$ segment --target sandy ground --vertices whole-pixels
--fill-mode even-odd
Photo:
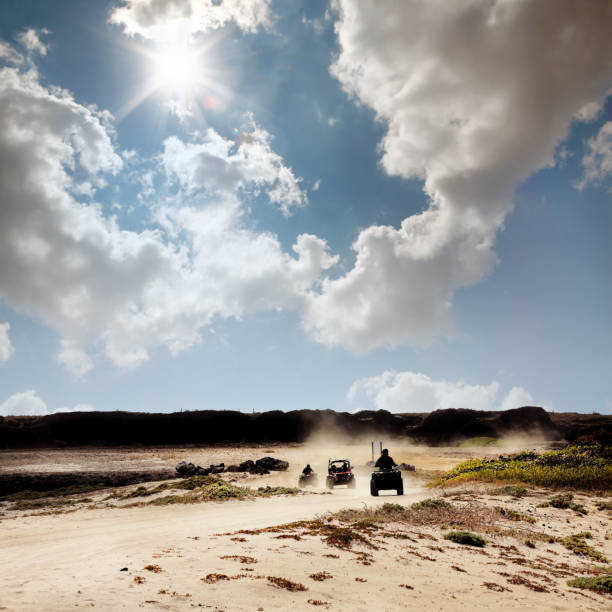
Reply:
[[[612,540],[605,539],[611,527],[609,514],[594,509],[595,498],[580,495],[575,499],[590,511],[586,516],[556,508],[537,508],[537,504],[551,495],[542,491],[520,499],[488,495],[486,486],[446,492],[455,504],[481,503],[492,507],[500,505],[534,516],[536,524],[502,520],[515,535],[492,536],[484,550],[463,546],[444,540],[441,526],[386,525],[385,534],[373,536],[377,549],[357,544],[348,550],[336,548],[302,529],[247,534],[235,532],[263,528],[316,517],[348,507],[357,508],[397,501],[404,505],[441,493],[424,488],[418,472],[448,468],[471,453],[454,449],[396,449],[394,458],[416,464],[417,475],[405,474],[405,495],[399,498],[392,493],[375,498],[368,496],[366,468],[361,468],[357,488],[260,499],[155,507],[106,507],[103,493],[88,495],[94,502],[69,513],[11,512],[0,508],[0,610],[38,610],[63,611],[77,607],[93,607],[104,610],[183,610],[195,608],[214,610],[400,610],[419,607],[426,610],[515,610],[611,610],[612,597],[567,587],[566,578],[590,573],[597,564],[564,548],[561,544],[536,540],[534,549],[525,545],[528,530],[557,537],[588,530],[594,535],[588,543],[612,559]],[[130,454],[118,449],[101,453],[88,451],[21,454],[10,454],[23,469],[63,469],[67,463],[80,469],[114,469],[113,460],[127,469],[149,463],[155,470],[187,459],[205,466],[225,459],[227,463],[268,454],[291,461],[292,469],[287,473],[239,480],[248,486],[285,483],[295,485],[298,469],[307,457],[319,472],[329,451],[298,446],[241,448],[137,450]],[[360,465],[369,459],[367,447],[339,449]],[[275,586],[267,577],[286,578],[308,589],[294,592]],[[325,571],[322,581],[310,577]],[[215,582],[214,573],[229,577]],[[163,571],[146,570],[145,566],[157,566]]]

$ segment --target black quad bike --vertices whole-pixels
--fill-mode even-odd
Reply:
[[[400,469],[383,469],[381,470],[377,470],[372,473],[370,483],[370,491],[372,496],[378,496],[380,490],[396,490],[397,495],[403,495],[403,482]]]
[[[317,486],[318,482],[318,478],[317,474],[313,471],[308,474],[300,473],[298,481],[298,486],[301,487],[313,486],[313,487]]]
[[[326,486],[328,489],[332,489],[336,486],[341,485],[346,485],[350,488],[356,488],[356,481],[349,459],[329,459],[328,466],[328,474],[326,478]]]

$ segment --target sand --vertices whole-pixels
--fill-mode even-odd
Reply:
[[[304,529],[245,534],[239,530],[255,530],[299,520],[307,520],[348,507],[357,508],[398,502],[404,505],[442,493],[424,488],[418,473],[456,463],[458,449],[398,450],[394,457],[417,464],[417,475],[405,474],[405,496],[397,497],[392,492],[373,499],[367,491],[367,472],[360,470],[358,489],[337,488],[330,494],[321,489],[304,495],[172,506],[114,507],[103,498],[109,491],[88,495],[93,501],[69,513],[9,512],[4,506],[0,520],[0,610],[64,610],[87,607],[105,610],[184,610],[198,608],[213,610],[400,610],[418,608],[425,610],[610,610],[612,597],[567,587],[567,577],[582,575],[603,564],[575,555],[560,544],[536,540],[534,549],[525,544],[528,529],[557,537],[588,530],[593,536],[588,543],[612,559],[612,540],[604,539],[611,528],[609,514],[594,509],[595,497],[579,495],[575,499],[590,511],[585,517],[568,510],[536,507],[551,494],[543,490],[521,499],[488,495],[490,487],[482,486],[446,491],[448,501],[460,505],[504,506],[535,517],[537,524],[502,520],[500,526],[514,530],[515,536],[490,535],[484,549],[462,546],[442,538],[447,531],[438,526],[385,525],[386,535],[372,535],[376,549],[358,544],[347,550],[328,545],[320,535],[305,535]],[[143,450],[137,460],[123,453],[123,464],[149,462],[155,469],[186,458],[205,465],[233,453],[236,458],[255,458],[267,454],[292,461],[292,469],[287,473],[241,479],[240,485],[295,484],[303,458],[316,455],[306,447],[272,447],[264,448]],[[82,466],[105,461],[94,453],[62,451],[67,464]],[[31,465],[61,467],[56,455],[41,453],[31,459]],[[267,577],[286,579],[304,586],[305,591],[291,591],[274,585]],[[351,449],[358,463],[369,459],[367,450]],[[320,471],[320,457],[311,462]],[[214,573],[230,577],[215,581]],[[324,572],[319,581],[310,577]]]

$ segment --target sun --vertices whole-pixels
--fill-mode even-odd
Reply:
[[[197,88],[200,82],[202,69],[200,56],[197,50],[185,45],[169,45],[161,48],[157,53],[152,55],[153,78],[157,89],[164,89],[173,94],[184,94]]]

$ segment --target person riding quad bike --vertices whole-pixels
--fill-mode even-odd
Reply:
[[[393,469],[397,465],[388,453],[388,449],[384,449],[381,455],[375,464],[375,470],[372,474],[370,484],[371,496],[378,496],[380,490],[396,489],[397,495],[403,495],[403,482],[400,470]]]
[[[317,477],[314,471],[308,463],[300,475],[298,482],[298,486],[309,486],[307,485],[315,486],[317,482]]]
[[[375,463],[375,467],[379,468],[383,470],[391,469],[397,465],[390,455],[388,449],[383,449],[381,455]]]

